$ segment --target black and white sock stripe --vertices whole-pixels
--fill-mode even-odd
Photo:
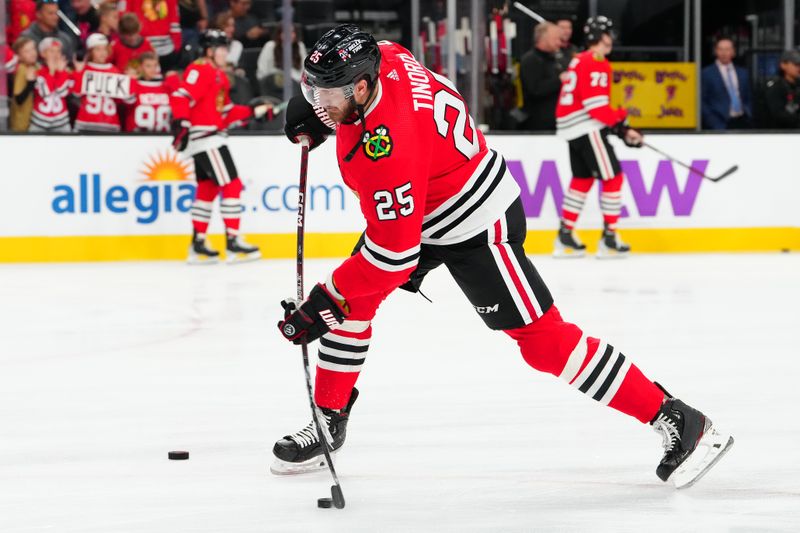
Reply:
[[[587,194],[571,189],[570,188],[564,196],[563,205],[563,210],[578,214],[582,211],[582,210],[586,200]]]
[[[591,359],[584,369],[575,377],[587,354],[586,336],[584,335],[576,346],[562,372],[560,377],[584,394],[605,405],[611,402],[619,389],[631,365],[631,361],[611,345],[601,342]]]
[[[390,272],[399,272],[416,266],[419,260],[420,252],[420,244],[400,252],[395,252],[382,247],[374,243],[370,238],[368,234],[365,234],[365,242],[363,247],[359,251],[366,260],[374,266],[382,270]]]
[[[240,218],[243,208],[240,199],[236,198],[223,198],[220,205],[220,210],[223,218]]]
[[[605,193],[601,193],[600,204],[602,212],[607,214],[616,215],[620,214],[622,206],[621,192],[613,193]]]
[[[211,218],[213,204],[210,202],[199,200],[195,200],[192,205],[191,210],[191,215],[192,219],[202,222],[209,222]]]
[[[318,366],[324,369],[337,372],[360,372],[365,360],[367,351],[369,350],[370,339],[356,339],[339,335],[335,333],[329,333],[321,336],[318,357]]]

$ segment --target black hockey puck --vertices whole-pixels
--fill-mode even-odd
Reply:
[[[331,508],[333,504],[333,502],[332,498],[319,498],[318,501],[318,507],[321,508]]]
[[[189,452],[187,451],[169,451],[168,454],[168,459],[173,460],[188,460],[189,458]]]

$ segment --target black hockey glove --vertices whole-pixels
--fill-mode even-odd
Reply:
[[[251,109],[253,114],[253,118],[258,120],[263,118],[268,121],[273,119],[273,104],[268,98],[261,96],[251,99],[248,103],[248,105]]]
[[[628,137],[628,133],[632,131],[639,133],[636,129],[632,128],[629,124],[627,118],[610,127],[610,131],[621,139],[627,146],[635,148],[641,148],[642,144],[639,142],[635,142],[631,141]]]
[[[304,340],[308,343],[312,342],[341,324],[346,316],[346,312],[341,303],[321,284],[317,284],[311,291],[307,299],[298,307],[296,299],[285,299],[280,303],[284,309],[284,319],[278,323],[278,327],[285,338],[298,345]]]
[[[284,130],[287,137],[294,143],[299,143],[302,136],[309,137],[311,150],[323,143],[332,132],[335,124],[327,117],[327,113],[321,108],[314,106],[307,102],[302,95],[296,95],[290,99],[286,111],[286,124]]]
[[[173,137],[172,145],[175,150],[179,152],[183,151],[187,147],[189,139],[189,129],[191,125],[190,122],[184,119],[185,120],[175,120],[172,122],[171,129]]]

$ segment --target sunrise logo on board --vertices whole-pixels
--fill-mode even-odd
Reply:
[[[139,173],[148,181],[186,181],[190,179],[193,173],[191,163],[188,161],[182,160],[174,150],[168,149],[162,153],[160,152],[150,156],[149,160],[145,161],[144,167]]]

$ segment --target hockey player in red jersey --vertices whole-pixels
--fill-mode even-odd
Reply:
[[[697,480],[733,442],[731,437],[718,431],[706,416],[670,395],[647,377],[617,348],[563,320],[548,289],[523,250],[527,227],[518,188],[501,154],[489,148],[468,113],[465,102],[450,81],[426,69],[402,46],[388,42],[378,42],[354,26],[344,25],[324,34],[307,56],[302,86],[307,101],[295,96],[287,109],[286,135],[294,141],[306,136],[315,147],[332,131],[318,118],[321,112],[337,123],[336,154],[345,183],[357,194],[367,228],[353,255],[313,288],[304,303],[284,299],[285,318],[278,324],[282,334],[292,342],[320,340],[314,395],[337,450],[344,444],[347,424],[357,393],[354,386],[367,354],[372,334],[371,322],[381,302],[398,287],[417,292],[426,273],[444,264],[486,325],[513,338],[526,362],[537,370],[558,376],[583,394],[651,426],[664,437],[665,453],[656,471],[659,477],[682,487]],[[325,467],[322,449],[313,424],[281,439],[274,445],[274,474],[297,473]]]
[[[219,253],[207,246],[206,233],[210,221],[214,199],[221,193],[222,197],[220,210],[226,230],[228,262],[253,261],[261,257],[258,247],[248,244],[239,234],[240,217],[243,210],[240,199],[242,184],[226,142],[226,129],[246,123],[251,118],[261,118],[272,113],[272,106],[259,98],[247,105],[234,105],[229,98],[230,85],[225,71],[229,42],[225,33],[219,30],[207,30],[200,36],[200,47],[204,56],[187,67],[179,87],[171,96],[173,120],[173,148],[193,156],[197,187],[191,212],[194,232],[188,259],[189,264],[210,264],[218,261]]]
[[[121,71],[108,61],[110,53],[108,38],[104,34],[96,33],[89,36],[86,41],[87,55],[87,61],[83,69],[74,73],[73,93],[80,97],[80,106],[73,130],[81,132],[119,132],[121,128],[118,106],[128,94],[121,95],[117,97],[94,92],[92,88],[101,85],[95,81],[101,79],[105,75],[117,75],[116,82],[123,78]]]
[[[161,72],[158,56],[153,52],[146,52],[138,58],[140,76],[133,84],[133,93],[130,99],[132,103],[126,113],[125,132],[169,132],[171,123],[170,94],[178,88],[179,80],[174,74],[163,79]]]
[[[617,134],[630,147],[640,147],[643,140],[641,133],[627,125],[626,110],[611,108],[610,101],[612,74],[610,64],[606,57],[612,50],[614,35],[613,24],[607,17],[589,18],[584,28],[588,49],[573,58],[567,71],[567,77],[562,86],[556,110],[557,134],[568,141],[573,178],[563,200],[561,225],[555,243],[554,256],[559,257],[582,257],[586,246],[578,240],[573,231],[588,194],[597,178],[601,183],[601,197],[600,202],[605,227],[596,253],[599,258],[624,257],[631,249],[619,239],[616,229],[622,206],[621,193],[623,174],[614,150],[607,138],[609,133]]]

